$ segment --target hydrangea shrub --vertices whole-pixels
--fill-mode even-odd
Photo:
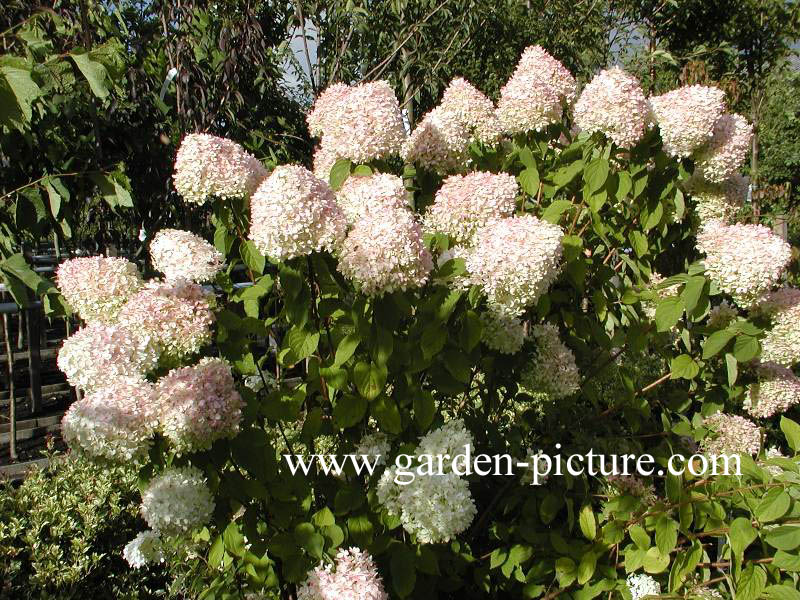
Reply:
[[[144,281],[121,259],[77,259],[60,266],[57,283],[87,326],[65,342],[59,361],[73,383],[91,392],[63,420],[65,436],[76,449],[101,461],[139,461],[143,516],[153,530],[134,539],[124,553],[133,566],[169,559],[176,544],[203,561],[191,586],[200,598],[382,599],[387,598],[638,598],[662,592],[677,597],[795,598],[800,561],[799,425],[789,417],[800,397],[792,368],[800,359],[799,293],[789,286],[790,247],[761,225],[734,222],[747,185],[740,175],[752,128],[740,117],[726,112],[723,92],[695,85],[648,99],[636,78],[617,67],[602,72],[581,89],[566,69],[540,46],[527,49],[497,105],[461,78],[409,135],[404,128],[399,104],[388,82],[332,85],[318,97],[307,122],[319,140],[313,171],[299,165],[263,166],[233,141],[189,134],[178,151],[174,183],[187,202],[207,207],[215,229],[213,245],[188,232],[165,230],[151,244],[152,264],[166,279]],[[605,472],[537,476],[513,463],[591,451],[598,455],[652,454],[657,464],[651,477]],[[396,456],[421,469],[427,455],[456,455],[464,451],[513,457],[495,476],[465,473],[445,461],[443,471],[406,481]],[[740,458],[741,475],[702,473],[697,466],[722,450]],[[372,474],[343,459],[347,455],[382,456]],[[664,471],[672,454],[687,458],[694,469],[677,476]],[[313,453],[326,459],[293,473],[288,464]],[[103,272],[114,281],[114,295],[97,279]],[[339,474],[328,469],[334,455],[346,466]]]

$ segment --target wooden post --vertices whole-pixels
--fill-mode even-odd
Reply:
[[[17,460],[16,441],[16,408],[15,397],[14,374],[14,356],[10,339],[10,331],[8,319],[8,315],[4,312],[3,317],[3,327],[5,347],[7,358],[7,371],[9,383],[9,407],[10,429],[9,439],[10,451],[10,457],[12,461]]]
[[[35,415],[41,411],[42,397],[41,370],[41,310],[37,303],[27,310],[27,321],[28,353],[31,409],[31,413]]]

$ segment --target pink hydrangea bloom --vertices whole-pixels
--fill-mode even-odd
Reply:
[[[684,158],[689,156],[712,138],[715,124],[725,109],[725,93],[716,87],[693,85],[679,88],[650,99],[650,104],[661,134],[664,151],[671,156]]]
[[[56,284],[72,308],[87,322],[95,321],[110,322],[116,318],[118,312],[129,298],[140,289],[143,283],[136,265],[123,258],[95,256],[70,259],[61,264],[56,271]]]
[[[353,223],[366,214],[367,211],[375,210],[379,211],[388,208],[409,208],[408,195],[403,180],[398,176],[382,173],[366,176],[351,175],[344,183],[336,195],[337,202],[343,211],[349,223]]]
[[[703,261],[707,276],[716,283],[722,291],[731,295],[736,303],[743,307],[748,307],[777,283],[791,260],[791,248],[786,242],[766,227],[759,225],[743,224],[725,225],[718,221],[713,221],[700,231],[697,237],[697,248],[706,255]]]
[[[333,192],[328,185],[302,166],[284,165],[276,168],[251,197],[251,217],[250,238],[261,252],[274,259],[282,261],[322,250],[332,251],[342,240],[346,227],[345,215],[337,203]]]
[[[637,79],[617,66],[602,71],[584,88],[574,108],[574,122],[580,129],[589,133],[601,132],[622,148],[631,148],[643,137],[650,108],[647,100]]]
[[[744,162],[750,150],[750,144],[753,133],[753,128],[742,115],[735,114],[723,114],[715,124],[712,137],[709,143],[697,152],[696,159],[696,173],[711,182],[719,183],[736,174]]]
[[[465,260],[468,273],[463,282],[467,285],[478,285],[486,295],[491,309],[500,315],[519,316],[530,306],[534,305],[558,275],[562,249],[563,232],[560,227],[543,221],[532,215],[527,214],[498,220],[478,229],[472,247],[458,252]]]
[[[388,600],[388,596],[383,587],[383,583],[372,558],[369,554],[355,547],[347,549],[341,549],[336,556],[335,566],[328,564],[319,566],[309,573],[308,578],[297,588],[297,600]]]
[[[268,173],[261,163],[238,144],[230,140],[203,133],[188,134],[182,141],[176,156],[173,179],[176,190],[188,202],[203,204],[209,197],[228,198],[249,196]]]
[[[434,203],[428,208],[423,220],[425,230],[432,233],[440,233],[450,236],[459,243],[469,243],[477,230],[488,223],[514,215],[515,201],[519,190],[515,176],[504,173],[473,172],[466,175],[454,175],[447,178],[436,194]]]
[[[767,418],[783,413],[793,405],[800,403],[800,381],[789,368],[772,363],[766,363],[759,367],[759,379],[757,383],[748,386],[743,405],[744,409],[751,415],[758,418]]]
[[[243,401],[235,386],[230,367],[223,360],[215,358],[204,358],[197,365],[174,369],[156,383],[156,392],[158,399],[160,429],[178,451],[192,452],[209,448],[217,439],[233,437],[238,432]]]
[[[754,314],[761,314],[769,317],[771,324],[761,341],[762,350],[761,355],[761,360],[776,363],[785,367],[791,367],[800,362],[800,290],[786,287],[764,296],[753,309]]]
[[[703,425],[711,434],[702,441],[701,448],[707,455],[748,454],[752,456],[757,455],[761,444],[760,430],[756,424],[741,416],[721,413],[716,413],[704,419]]]
[[[338,268],[343,275],[359,283],[364,294],[380,296],[385,293],[419,287],[424,285],[432,268],[432,257],[422,241],[422,229],[412,212],[402,208],[387,208],[379,211],[370,211],[354,224],[343,243],[340,251]]]
[[[510,134],[538,131],[550,124],[561,121],[564,105],[574,99],[576,88],[576,82],[574,78],[564,66],[539,45],[526,48],[512,76],[502,89],[497,111],[503,130]]]
[[[154,268],[164,274],[166,281],[177,281],[184,280],[199,283],[212,280],[223,267],[224,257],[216,248],[198,236],[188,231],[172,229],[165,229],[158,232],[153,238],[150,244],[150,253]]]

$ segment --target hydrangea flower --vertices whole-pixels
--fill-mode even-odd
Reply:
[[[300,584],[297,590],[297,600],[388,600],[388,596],[384,589],[382,581],[372,558],[369,554],[355,547],[340,549],[336,556],[335,565],[320,565],[310,572],[306,580]]]
[[[654,486],[633,475],[610,475],[606,477],[607,484],[615,491],[623,494],[632,496],[640,499],[644,502],[649,504],[655,501],[656,497]]]
[[[160,347],[155,339],[145,331],[117,325],[107,325],[100,323],[92,323],[76,332],[64,341],[57,358],[58,367],[65,374],[70,385],[90,392],[106,385],[113,380],[126,377],[142,377],[156,367],[158,360]]]
[[[644,135],[650,107],[637,79],[618,67],[615,67],[602,71],[585,87],[575,105],[574,112],[574,122],[580,129],[589,133],[601,132],[622,148],[632,148]]]
[[[174,169],[173,179],[176,190],[188,202],[203,204],[211,196],[223,199],[249,196],[268,173],[258,160],[247,152],[238,144],[230,140],[203,133],[188,134],[183,140],[177,152]]]
[[[696,201],[695,211],[703,226],[714,220],[722,221],[726,224],[730,223],[743,206],[748,193],[750,182],[748,177],[735,174],[720,183],[709,183],[698,177],[692,177],[689,182],[688,189],[692,197]]]
[[[169,468],[151,480],[142,497],[141,514],[149,526],[157,533],[168,535],[178,535],[185,534],[198,527],[205,525],[209,520],[214,509],[214,500],[201,471],[193,466]]]
[[[345,216],[337,203],[333,192],[328,185],[302,166],[284,165],[276,168],[273,172],[259,187],[251,198],[251,219],[250,238],[262,253],[276,260],[282,261],[324,250],[332,251],[342,240],[346,227]]]
[[[199,285],[186,282],[171,284],[155,282],[150,282],[146,287],[130,299],[120,312],[119,319],[121,324],[148,336],[155,341],[165,356],[172,358],[183,358],[198,353],[200,349],[211,341],[212,334],[211,329],[214,319],[208,300],[208,296]]]
[[[386,208],[379,211],[370,211],[354,224],[341,246],[338,268],[343,275],[359,283],[362,292],[369,295],[378,296],[398,290],[413,289],[424,285],[433,266],[431,255],[423,243],[421,226],[411,211],[400,208]]]
[[[629,590],[633,600],[642,600],[648,596],[656,596],[661,594],[661,589],[660,585],[655,579],[648,575],[644,574],[630,574],[626,581]]]
[[[504,131],[511,134],[542,130],[549,124],[561,121],[564,105],[574,99],[577,87],[575,79],[564,66],[539,45],[526,48],[512,76],[502,89],[497,111],[497,115]]]
[[[149,382],[135,378],[120,378],[111,380],[106,386],[88,394],[82,399],[72,404],[62,419],[62,437],[72,449],[79,450],[91,456],[118,462],[131,462],[145,457],[150,447],[155,427],[155,400],[152,386]]]
[[[525,388],[534,391],[545,392],[555,399],[559,399],[572,395],[580,388],[581,379],[574,355],[570,349],[561,341],[558,330],[553,324],[546,323],[533,326],[530,333],[530,338],[535,341],[536,348],[531,365],[522,373],[521,383]]]
[[[487,224],[513,215],[515,208],[515,202],[519,189],[515,177],[505,173],[474,172],[466,175],[454,175],[447,178],[436,193],[434,202],[424,214],[423,225],[426,232],[444,234],[453,238],[457,243],[468,244],[478,229]]]
[[[352,224],[364,216],[368,211],[375,210],[379,211],[390,208],[409,208],[408,195],[402,179],[392,174],[377,173],[369,176],[351,175],[336,194],[336,199],[347,219],[348,223]]]
[[[748,454],[752,456],[757,455],[761,444],[759,427],[744,417],[720,413],[716,413],[704,419],[703,426],[709,429],[711,435],[707,436],[701,443],[701,448],[707,455]]]
[[[223,360],[216,358],[204,358],[196,365],[172,370],[155,384],[158,398],[160,429],[179,452],[192,452],[210,448],[214,441],[235,436],[239,429],[243,401],[235,386],[230,367]]]
[[[660,130],[664,151],[671,156],[682,158],[688,157],[712,138],[715,124],[725,110],[725,94],[720,88],[698,85],[681,87],[650,99],[650,106]]]
[[[752,313],[766,316],[771,320],[771,325],[761,341],[761,360],[765,362],[772,362],[790,368],[800,361],[800,290],[786,287],[768,294],[755,305]]]
[[[95,256],[70,259],[63,262],[56,270],[56,284],[71,307],[87,322],[97,321],[112,322],[128,299],[140,289],[143,283],[136,265],[124,258]]]
[[[524,343],[526,335],[524,323],[519,318],[497,316],[490,313],[483,313],[480,318],[483,328],[481,334],[481,341],[489,348],[503,354],[515,354],[520,351]]]
[[[130,566],[137,569],[152,563],[160,563],[164,561],[164,554],[161,540],[158,534],[150,530],[141,532],[123,548],[123,556]]]
[[[478,285],[487,296],[490,308],[501,316],[520,316],[527,307],[534,305],[558,275],[562,249],[563,232],[560,227],[543,221],[532,215],[526,214],[497,220],[477,230],[472,248],[458,250],[458,255],[464,258],[468,273],[464,280],[465,285]]]
[[[767,418],[783,413],[793,405],[800,403],[800,381],[789,368],[772,363],[766,363],[759,366],[759,379],[757,383],[748,386],[743,404],[744,409],[753,417],[762,418]]]
[[[361,164],[399,154],[406,135],[399,104],[391,86],[384,80],[350,86],[336,84],[321,94],[307,117],[309,128],[313,135],[321,136],[323,144],[331,154]]]
[[[743,224],[725,225],[718,221],[713,221],[703,228],[697,236],[697,249],[706,255],[703,261],[707,276],[719,286],[720,290],[731,295],[736,303],[743,307],[749,306],[777,283],[791,260],[791,248],[786,242],[766,227],[759,225]]]
[[[158,232],[150,242],[150,253],[154,268],[164,274],[166,281],[177,281],[184,280],[200,283],[211,280],[222,270],[224,258],[216,248],[198,236],[188,231],[172,229],[165,229]]]
[[[736,174],[744,162],[750,150],[750,144],[753,133],[753,128],[743,116],[735,114],[723,114],[715,124],[712,138],[708,144],[697,152],[695,173],[713,183],[720,183]]]
[[[388,436],[380,431],[374,433],[366,434],[360,441],[355,450],[355,454],[359,456],[366,456],[370,458],[375,458],[375,466],[386,464],[386,460],[391,450],[391,445]]]
[[[473,447],[474,443],[471,433],[467,430],[462,419],[454,419],[446,423],[437,429],[431,431],[422,437],[418,445],[416,452],[416,456],[428,455],[432,456],[449,455],[452,457],[465,452],[465,446]]]

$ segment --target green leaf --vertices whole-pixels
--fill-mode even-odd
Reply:
[[[352,394],[343,394],[338,399],[333,411],[334,420],[339,428],[344,428],[351,427],[361,422],[366,413],[368,404],[366,398]]]
[[[731,549],[740,562],[742,559],[744,550],[757,538],[757,532],[748,518],[738,517],[731,523],[729,531],[729,537]]]
[[[560,587],[564,588],[570,585],[577,578],[577,568],[575,563],[572,559],[565,557],[561,557],[556,560],[555,565],[556,575]]]
[[[223,532],[223,538],[225,549],[227,552],[235,556],[242,557],[245,551],[244,538],[240,531],[237,523],[231,521]]]
[[[608,160],[602,157],[598,157],[593,160],[587,165],[583,175],[583,179],[592,194],[596,192],[604,187],[608,178],[610,166]]]
[[[765,588],[764,593],[769,600],[800,600],[800,593],[791,583],[788,585],[770,585]]]
[[[791,498],[786,492],[779,488],[770,489],[762,499],[756,508],[754,513],[757,519],[762,522],[767,522],[774,521],[782,517],[788,511],[791,504]]]
[[[583,585],[589,581],[593,575],[596,569],[597,557],[596,553],[589,551],[583,554],[577,568],[577,581],[579,585]]]
[[[633,249],[637,256],[642,257],[647,254],[649,247],[647,236],[645,236],[641,231],[633,231],[628,235]]]
[[[470,351],[480,342],[483,326],[480,318],[477,313],[469,309],[464,315],[462,334],[462,343],[466,351]]]
[[[266,263],[266,259],[256,247],[254,241],[249,240],[240,246],[240,255],[245,265],[252,271],[259,275],[263,274]]]
[[[339,159],[332,167],[330,173],[329,180],[331,188],[335,190],[339,190],[343,184],[350,175],[351,165],[351,161],[348,159]]]
[[[444,346],[447,340],[447,329],[443,326],[429,325],[423,332],[421,340],[421,347],[423,355],[426,359],[430,358],[439,353]]]
[[[536,163],[533,154],[529,148],[526,146],[520,149],[518,155],[521,163],[527,168],[536,168]]]
[[[738,378],[738,363],[735,357],[731,353],[726,353],[725,356],[727,373],[728,383],[729,386],[733,386]]]
[[[665,556],[669,556],[670,552],[674,549],[677,543],[678,533],[678,523],[665,515],[662,515],[656,523],[656,533],[655,538],[657,547],[660,555]]]
[[[657,306],[655,318],[658,332],[663,332],[671,330],[677,323],[683,313],[684,309],[683,300],[679,297],[669,297],[659,302]]]
[[[633,525],[629,531],[630,536],[636,545],[638,547],[642,550],[647,551],[650,547],[651,540],[643,527],[639,525]]]
[[[222,535],[217,535],[210,548],[208,556],[208,562],[211,567],[218,568],[222,562],[225,552],[225,547]]]
[[[334,360],[334,366],[340,366],[352,357],[361,341],[359,335],[355,332],[349,334],[342,339],[337,347]]]
[[[12,119],[16,121],[30,121],[32,116],[32,103],[40,95],[40,89],[31,76],[31,72],[25,60],[16,57],[4,56],[0,58],[0,73],[8,88],[18,109],[17,115],[23,117]],[[0,94],[1,99],[4,94]],[[5,113],[10,115],[13,113]]]
[[[760,598],[766,586],[767,576],[762,566],[750,564],[747,568],[742,571],[737,581],[736,590],[736,600],[756,600]]]
[[[556,224],[558,223],[562,214],[574,206],[569,200],[555,200],[542,212],[542,219],[551,223]]]
[[[398,434],[402,431],[402,420],[396,402],[391,398],[386,396],[382,396],[372,404],[372,414],[382,429],[389,433]]]
[[[760,351],[760,346],[757,338],[755,337],[745,335],[741,335],[735,340],[733,354],[739,362],[744,363],[748,362],[756,357]]]
[[[320,336],[319,332],[311,331],[301,327],[294,326],[286,333],[286,340],[294,355],[295,363],[312,355],[317,349]]]
[[[355,365],[353,372],[353,378],[360,394],[368,400],[372,400],[378,397],[386,384],[387,372],[385,365],[381,366],[373,362],[368,363],[361,361]]]
[[[46,190],[48,194],[49,204],[51,213],[53,218],[57,220],[60,212],[61,206],[61,197],[58,192],[52,184],[48,181],[45,185]]]
[[[429,391],[421,390],[415,394],[413,401],[414,417],[420,430],[426,431],[432,422],[436,411],[435,403],[432,395]]]
[[[595,539],[597,534],[597,526],[596,519],[590,504],[585,504],[581,510],[579,516],[579,525],[582,533],[590,541]]]
[[[768,531],[765,536],[764,539],[768,544],[779,550],[790,551],[800,546],[800,526],[784,525]]]
[[[518,180],[523,191],[530,196],[535,198],[538,194],[540,182],[539,174],[535,166],[524,169],[518,176]]]
[[[107,71],[103,64],[91,59],[88,53],[71,53],[70,56],[87,81],[93,93],[100,98],[108,97],[109,91],[106,86]]]
[[[800,555],[793,553],[789,553],[778,549],[774,556],[773,564],[777,567],[784,570],[794,572],[800,572]]]
[[[567,166],[559,168],[553,175],[552,180],[558,189],[567,185],[583,170],[584,164],[582,160],[578,160]]]
[[[415,556],[413,551],[407,546],[403,544],[399,544],[394,547],[391,558],[390,565],[392,584],[397,595],[402,598],[408,597],[414,590],[416,582]]]
[[[683,300],[686,311],[690,313],[695,309],[702,295],[706,282],[705,276],[692,276],[685,285],[681,293],[681,297]]]
[[[790,447],[797,453],[800,448],[800,426],[794,421],[782,415],[780,422],[780,427],[785,436]]]
[[[676,357],[671,360],[671,379],[682,378],[692,380],[699,372],[699,367],[695,361],[689,355],[683,354]]]
[[[643,565],[644,569],[647,573],[655,574],[663,572],[669,566],[670,560],[669,554],[663,555],[660,553],[657,547],[651,547],[644,555]]]

